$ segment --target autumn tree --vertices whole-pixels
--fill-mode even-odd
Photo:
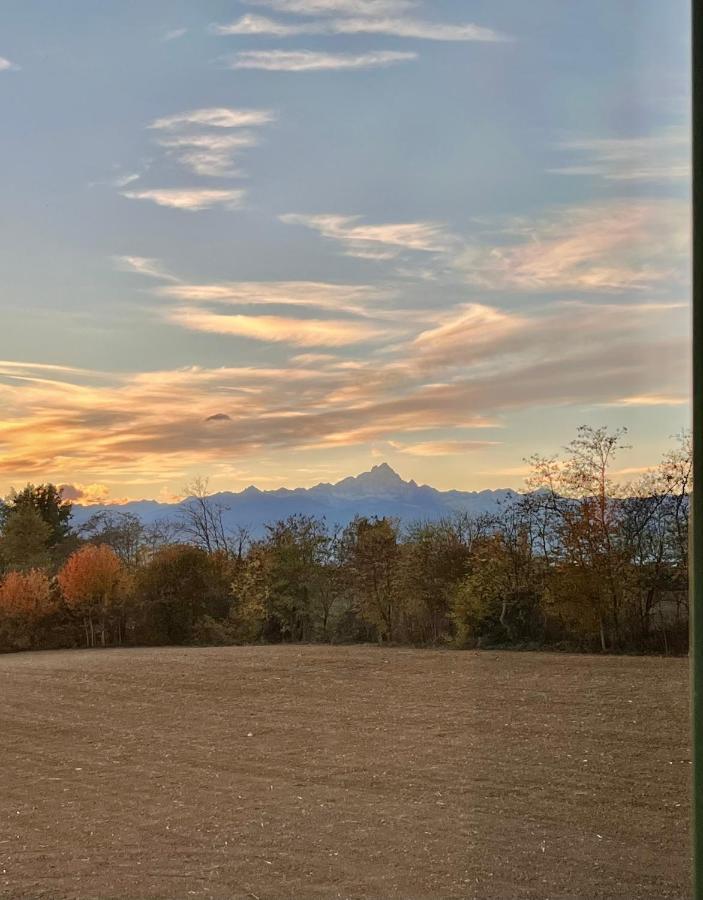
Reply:
[[[271,629],[271,555],[263,542],[259,541],[251,545],[245,558],[241,560],[233,567],[231,584],[233,603],[229,616],[239,637],[244,641],[255,642],[269,637]]]
[[[9,649],[27,649],[33,646],[38,636],[41,620],[51,612],[54,608],[50,580],[46,573],[37,569],[23,571],[14,570],[7,572],[0,582],[0,647],[5,646]]]
[[[89,544],[73,553],[58,574],[58,583],[68,606],[82,616],[87,646],[95,646],[95,634],[99,633],[101,646],[106,645],[108,626],[112,618],[116,627],[116,639],[119,644],[123,638],[121,607],[127,592],[127,583],[124,568],[117,554],[107,545],[95,545]]]
[[[344,574],[355,596],[361,616],[376,628],[379,638],[391,642],[397,639],[404,609],[404,597],[401,590],[400,575],[400,560],[399,525],[397,521],[387,518],[356,517],[344,530],[341,542],[341,555]]]
[[[622,620],[627,559],[621,540],[622,505],[618,502],[620,490],[611,477],[612,464],[618,453],[626,447],[623,439],[627,429],[617,429],[611,432],[605,427],[580,426],[575,439],[567,446],[564,458],[531,457],[532,473],[527,483],[533,492],[531,500],[540,504],[547,515],[550,527],[545,539],[548,554],[556,554],[560,566],[573,571],[581,587],[581,601],[590,605],[592,617],[596,621],[601,648],[621,646],[623,636]]]
[[[627,620],[630,641],[634,646],[647,647],[653,644],[669,652],[673,640],[679,649],[685,649],[685,635],[688,610],[688,504],[691,488],[692,457],[690,434],[679,435],[677,446],[666,453],[659,466],[647,472],[631,485],[629,496],[623,500],[622,539],[629,552],[630,569],[629,576],[630,601]]]
[[[298,514],[266,526],[266,536],[252,544],[245,559],[237,558],[233,561],[236,615],[245,630],[256,622],[260,636],[268,640],[301,641],[319,638],[328,639],[332,613],[337,601],[334,555],[337,535],[329,532],[324,519]]]
[[[0,582],[0,609],[4,615],[19,615],[32,619],[36,619],[47,613],[53,606],[51,594],[51,581],[45,572],[36,569],[23,572],[14,570],[7,573]]]

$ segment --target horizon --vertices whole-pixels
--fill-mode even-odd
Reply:
[[[443,490],[521,489],[531,453],[557,453],[581,424],[626,426],[633,449],[619,455],[615,470],[625,479],[653,467],[689,421],[690,28],[688,3],[641,0],[636,30],[627,7],[600,0],[565,14],[556,1],[490,3],[486,0],[202,0],[159,0],[101,8],[80,0],[51,23],[37,0],[5,0],[0,46],[0,96],[6,108],[0,158],[5,176],[0,334],[0,495],[31,481],[64,484],[77,502],[118,504],[147,497],[172,503],[195,476],[208,476],[213,492],[306,487],[363,472],[382,459],[408,479]]]
[[[237,490],[226,489],[207,490],[209,483],[208,478],[204,480],[205,496],[209,498],[226,494],[239,496],[252,490],[262,494],[270,494],[280,492],[294,493],[319,488],[329,487],[334,488],[345,482],[353,481],[357,482],[365,476],[371,475],[378,470],[386,471],[404,485],[420,488],[428,488],[443,493],[459,492],[466,494],[498,494],[502,493],[525,494],[531,490],[524,482],[517,487],[505,485],[474,489],[448,488],[438,488],[428,482],[419,482],[412,478],[405,477],[387,462],[382,461],[361,472],[347,475],[333,481],[312,481],[307,485],[294,485],[280,484],[271,487],[261,488],[253,482]],[[75,496],[70,485],[58,485],[63,497],[76,507],[87,508],[96,506],[103,507],[118,507],[136,503],[156,503],[162,505],[177,505],[195,496],[185,490],[179,495],[175,495],[168,499],[153,497],[90,499],[80,496]],[[656,465],[643,470],[614,469],[612,475],[630,475],[617,484],[626,487],[637,479],[639,475],[656,472]],[[33,486],[29,483],[21,487]]]
[[[413,485],[419,488],[428,487],[438,490],[428,483],[420,483],[411,478],[405,478],[394,468],[384,461],[373,465],[370,469],[351,475],[345,476],[333,482],[317,481],[305,486],[301,485],[290,486],[282,484],[277,487],[259,488],[254,482],[236,491],[232,491],[225,488],[220,490],[207,492],[208,497],[224,494],[234,494],[239,495],[252,489],[264,493],[274,493],[278,491],[295,492],[320,487],[335,487],[344,481],[357,480],[378,470],[389,471],[405,485]],[[85,507],[92,506],[122,506],[132,503],[146,502],[175,505],[188,499],[193,495],[184,493],[179,497],[175,497],[170,500],[158,499],[154,497],[142,497],[129,500],[122,499],[92,500],[88,502],[81,502],[84,498],[73,498],[70,491],[62,495],[75,506]],[[516,489],[500,486],[493,488],[486,488],[473,491],[463,491],[467,493],[485,493],[511,491]],[[69,486],[59,485],[62,490]],[[461,490],[451,488],[447,490]]]

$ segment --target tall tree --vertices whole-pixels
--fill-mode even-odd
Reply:
[[[28,504],[22,504],[12,509],[3,516],[2,529],[0,536],[0,557],[5,567],[24,571],[36,568],[43,568],[49,565],[51,557],[49,546],[51,538],[51,527],[42,517],[38,510]]]
[[[212,497],[209,493],[208,480],[198,477],[185,486],[187,497],[180,509],[179,525],[181,532],[188,540],[208,553],[230,552],[231,537],[225,525],[225,517],[228,507]]]
[[[380,639],[395,641],[399,635],[404,605],[404,599],[400,586],[400,562],[399,525],[397,521],[387,518],[376,518],[356,517],[343,532],[341,549],[344,572],[356,597],[362,617],[376,628]]]
[[[72,503],[62,497],[62,489],[51,483],[45,483],[38,485],[27,484],[20,492],[14,491],[6,498],[2,512],[0,516],[4,519],[13,514],[16,510],[28,507],[37,511],[50,529],[48,541],[48,546],[52,548],[66,539],[71,531],[70,521],[72,510]]]
[[[622,617],[627,557],[622,540],[622,505],[618,501],[622,493],[611,477],[612,464],[619,451],[627,448],[623,439],[627,429],[617,429],[612,432],[606,427],[580,426],[575,439],[568,445],[564,459],[531,457],[532,472],[527,485],[533,490],[531,502],[541,504],[551,526],[545,538],[545,547],[549,555],[556,554],[560,564],[576,573],[583,602],[587,603],[597,623],[602,649],[609,643],[614,647],[621,646],[623,635]]]

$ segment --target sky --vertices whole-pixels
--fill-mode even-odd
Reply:
[[[689,420],[689,4],[683,0],[279,0],[71,0],[3,0],[0,16],[0,74],[2,205],[0,228],[0,492],[51,479],[77,501],[178,498],[193,476],[208,477],[212,490],[306,486],[345,477],[385,460],[404,477],[447,490],[522,486],[529,455],[558,453],[580,424],[626,426],[633,449],[618,460],[623,478],[655,464]]]

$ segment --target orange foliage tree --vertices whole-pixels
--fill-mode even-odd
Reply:
[[[33,569],[25,572],[13,570],[7,573],[0,582],[0,614],[12,616],[19,616],[30,619],[39,618],[51,609],[52,604],[50,580],[46,573],[38,569]]]
[[[86,545],[72,554],[58,575],[58,583],[68,606],[83,615],[87,646],[95,646],[96,629],[99,633],[101,644],[105,646],[109,615],[119,611],[127,591],[126,574],[122,563],[114,551],[106,545]],[[122,617],[117,615],[117,640],[121,640],[121,625]]]

